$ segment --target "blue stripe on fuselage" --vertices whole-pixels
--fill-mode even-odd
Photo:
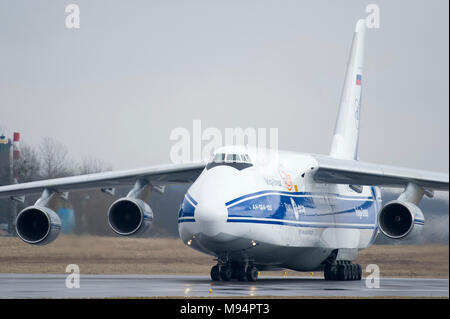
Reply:
[[[195,222],[195,219],[193,218],[185,218],[183,219],[178,219],[178,223],[193,222]]]
[[[261,191],[244,195],[225,203],[227,207],[234,204],[235,203],[248,198],[253,197],[257,197],[261,195],[269,194],[273,194],[289,196],[321,196],[325,195],[321,193],[301,192],[278,191],[276,190],[263,190],[265,191]],[[367,199],[372,199],[372,197],[352,196],[343,195],[335,194],[327,194],[330,196],[336,196],[337,198],[348,199],[354,199],[358,200]]]
[[[311,228],[341,228],[364,229],[373,229],[376,227],[372,224],[367,224],[349,225],[336,223],[328,224],[312,224],[297,222],[291,222],[280,220],[272,220],[268,219],[260,220],[254,218],[244,219],[233,219],[231,218],[226,221],[232,223],[244,223],[267,224],[273,224],[278,225],[298,227]]]
[[[198,202],[187,192],[185,195],[193,204],[195,206],[197,206]]]
[[[265,191],[244,195],[226,203],[228,210],[228,221],[232,222],[245,221],[249,222],[256,218],[282,222],[283,221],[314,222],[327,223],[331,225],[346,224],[372,225],[372,229],[376,223],[376,196],[372,187],[372,197],[362,196],[347,196],[331,194],[331,199],[333,203],[333,209],[325,199],[324,195],[301,192]],[[260,219],[257,223],[261,223]]]
[[[192,205],[191,202],[196,204],[197,202],[190,196],[186,193],[186,195],[181,205],[178,216],[179,218],[186,217],[194,217],[195,208],[196,207]],[[186,197],[190,199],[188,201],[186,198]]]
[[[228,214],[227,222],[234,223],[247,223],[272,224],[301,227],[325,227],[371,229],[377,230],[377,207],[375,188],[371,187],[372,196],[350,196],[335,194],[322,194],[306,192],[293,192],[269,190],[247,194],[234,199],[226,203]],[[179,212],[179,223],[195,222],[194,214],[197,203],[187,192]],[[329,203],[324,197],[329,195],[334,205],[332,210]]]

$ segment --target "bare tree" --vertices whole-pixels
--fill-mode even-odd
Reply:
[[[41,163],[41,177],[45,179],[61,177],[73,175],[73,164],[68,158],[68,151],[66,147],[61,143],[46,136],[43,140],[39,146],[39,155]]]
[[[87,157],[85,157],[78,166],[77,169],[78,174],[82,175],[84,174],[88,174],[102,172],[108,171],[112,170],[112,169],[111,165],[91,156]]]
[[[38,180],[40,179],[40,162],[38,154],[35,148],[23,142],[22,141],[20,149],[20,157],[18,161],[13,162],[14,167],[14,171],[17,172],[17,178],[20,183]]]

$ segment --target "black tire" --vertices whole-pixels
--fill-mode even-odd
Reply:
[[[357,268],[355,264],[352,264],[350,265],[351,269],[351,280],[353,281],[357,279]]]
[[[210,275],[212,280],[215,281],[220,281],[221,279],[220,273],[220,269],[218,265],[216,265],[211,268],[211,270]]]
[[[351,280],[351,266],[347,264],[345,266],[345,272],[344,277],[345,279],[343,280],[347,281]]]
[[[246,274],[247,280],[251,282],[255,282],[257,280],[258,276],[258,269],[257,271],[256,267],[249,267],[247,270]]]
[[[338,266],[337,279],[341,281],[343,281],[347,280],[347,273],[348,273],[346,265],[342,265],[342,264]]]
[[[237,280],[242,281],[246,281],[247,279],[245,268],[246,267],[237,267],[235,270],[235,276]]]
[[[360,281],[362,278],[362,268],[360,264],[357,264],[357,278],[356,280]]]
[[[335,265],[334,267],[330,266],[330,270],[329,274],[330,280],[334,280],[332,281],[338,280],[337,268]]]
[[[220,276],[222,280],[226,281],[230,281],[232,278],[232,271],[231,267],[227,266],[222,266],[220,270]]]
[[[337,280],[337,275],[334,271],[333,273],[333,269],[332,265],[327,264],[324,269],[324,276],[325,280],[330,281]]]
[[[346,280],[349,281],[353,280],[353,265],[351,264],[346,264],[346,268],[347,276]]]
[[[325,264],[324,271],[324,279],[328,281],[331,280],[332,280],[331,277],[331,267],[328,263],[326,266]]]

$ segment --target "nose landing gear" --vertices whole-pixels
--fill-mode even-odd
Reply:
[[[210,276],[213,281],[229,281],[235,279],[239,281],[244,281],[255,282],[258,277],[258,271],[256,267],[252,265],[248,264],[238,263],[219,263],[211,268]]]

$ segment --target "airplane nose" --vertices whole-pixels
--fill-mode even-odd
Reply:
[[[199,201],[197,206],[195,210],[195,219],[200,227],[201,233],[209,237],[217,237],[223,230],[226,224],[228,213],[224,203],[213,199],[204,199]]]
[[[197,203],[194,213],[196,232],[196,236],[199,240],[204,239],[203,244],[213,242],[222,244],[231,240],[235,237],[235,229],[231,235],[230,225],[227,221],[228,217],[228,210],[225,204],[230,200],[230,190],[236,190],[242,182],[240,173],[235,169],[225,166],[219,166],[205,172],[200,176],[191,188],[191,193]]]

